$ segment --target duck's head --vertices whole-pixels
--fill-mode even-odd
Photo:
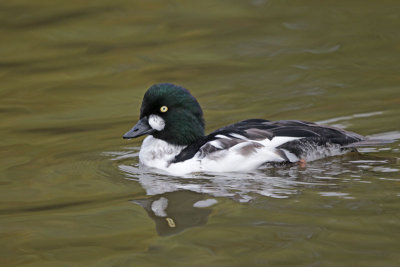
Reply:
[[[153,135],[154,137],[176,145],[188,145],[194,142],[204,136],[204,123],[202,110],[196,99],[191,95],[189,91],[182,87],[173,84],[165,83],[152,85],[144,95],[140,112],[140,118],[136,125],[129,131],[122,136],[126,139],[135,138],[146,134]]]

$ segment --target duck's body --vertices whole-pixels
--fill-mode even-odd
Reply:
[[[184,88],[170,84],[159,84],[151,87],[146,93],[142,104],[140,120],[130,131],[125,134],[123,138],[134,138],[145,134],[149,134],[143,142],[139,155],[140,162],[146,166],[159,169],[175,175],[201,171],[216,172],[249,171],[268,163],[296,162],[302,160],[308,161],[344,153],[351,147],[361,145],[376,144],[376,142],[367,140],[363,136],[336,128],[308,122],[291,120],[272,121],[257,119],[247,120],[221,128],[206,136],[204,134],[204,123],[200,106],[195,98]]]

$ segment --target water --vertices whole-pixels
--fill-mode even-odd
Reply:
[[[204,110],[208,132],[224,125],[248,118],[297,119],[327,123],[373,137],[400,139],[399,33],[400,7],[397,1],[348,1],[344,4],[334,2],[257,0],[249,1],[99,1],[88,3],[80,1],[20,1],[0,3],[0,134],[0,265],[5,266],[245,266],[288,265],[323,266],[397,266],[399,262],[400,149],[398,141],[383,147],[363,149],[358,152],[311,162],[304,169],[296,165],[267,168],[247,173],[197,173],[183,177],[159,175],[138,167],[137,155],[141,140],[125,141],[121,137],[137,119],[142,96],[149,86],[158,82],[172,82],[186,87],[197,97]]]

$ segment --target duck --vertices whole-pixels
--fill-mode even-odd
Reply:
[[[139,120],[130,130],[123,135],[123,139],[131,139],[146,135],[148,136],[143,140],[139,153],[139,163],[149,168],[173,175],[184,175],[189,173],[208,172],[245,172],[257,169],[270,164],[283,164],[298,163],[303,166],[309,161],[343,154],[358,147],[380,145],[385,144],[384,140],[372,140],[353,132],[330,126],[299,120],[283,120],[273,121],[262,119],[247,119],[218,129],[206,135],[202,108],[194,96],[184,87],[170,83],[161,83],[151,86],[145,93],[141,104]]]

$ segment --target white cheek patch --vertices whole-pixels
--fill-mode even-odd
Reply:
[[[165,126],[165,122],[164,119],[157,115],[150,115],[148,121],[148,122],[151,127],[152,128],[158,131],[162,131],[163,130]]]

